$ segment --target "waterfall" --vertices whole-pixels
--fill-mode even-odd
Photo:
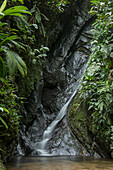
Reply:
[[[64,105],[58,113],[58,114],[55,119],[47,128],[44,132],[43,134],[43,138],[41,142],[39,142],[35,145],[37,149],[36,150],[39,154],[45,156],[45,155],[49,155],[45,148],[47,143],[51,138],[52,134],[52,132],[55,128],[56,126],[62,119],[66,114],[67,113],[67,109],[70,103],[75,96],[77,91],[77,89],[72,95],[65,105]]]

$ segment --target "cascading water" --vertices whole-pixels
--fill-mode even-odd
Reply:
[[[38,151],[40,155],[49,155],[45,148],[47,143],[51,138],[52,134],[52,132],[57,124],[61,121],[64,116],[66,115],[67,109],[70,103],[75,96],[76,94],[76,90],[68,101],[61,109],[58,113],[58,114],[55,119],[47,128],[44,132],[43,134],[43,138],[41,142],[38,143],[38,148],[36,145],[37,150],[36,148],[37,153]]]
[[[79,81],[82,76],[84,72],[89,58],[90,52],[89,50],[90,48],[89,42],[91,33],[91,27],[93,20],[88,12],[89,8],[88,3],[86,3],[90,0],[84,0],[83,3],[76,3],[73,1],[75,4],[75,10],[73,6],[69,10],[70,12],[66,14],[65,18],[68,18],[63,21],[58,18],[59,22],[57,24],[56,30],[50,31],[50,36],[55,33],[56,35],[52,37],[56,36],[55,40],[51,42],[50,52],[48,52],[48,55],[45,69],[43,71],[42,81],[36,84],[36,86],[33,92],[29,98],[28,103],[24,104],[23,113],[24,117],[22,127],[20,131],[20,144],[18,148],[19,155],[30,155],[34,156],[41,155],[47,155],[48,153],[52,155],[74,155],[81,154],[82,150],[82,147],[78,140],[72,136],[68,122],[65,116],[69,105],[76,92],[73,91],[79,86]],[[61,22],[64,25],[60,25]],[[69,100],[69,95],[71,97]]]

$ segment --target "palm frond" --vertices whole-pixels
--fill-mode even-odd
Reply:
[[[15,70],[18,69],[22,75],[24,77],[27,73],[27,68],[25,63],[17,53],[13,51],[9,50],[4,50],[6,53],[6,57],[7,63],[9,70],[10,73],[13,74],[14,74]]]

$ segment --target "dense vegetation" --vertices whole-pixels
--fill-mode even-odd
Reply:
[[[89,123],[89,129],[91,133],[95,136],[95,140],[99,143],[99,140],[101,145],[109,151],[112,157],[113,151],[113,7],[113,1],[111,0],[92,0],[92,7],[90,11],[91,14],[97,16],[97,18],[94,24],[92,25],[94,26],[92,32],[93,35],[91,43],[91,56],[85,75],[83,79],[82,88],[79,93],[80,97],[83,99],[82,102],[75,105],[76,109],[75,110],[79,109],[79,107],[84,100],[86,100],[87,114],[87,119]]]
[[[19,41],[20,37],[16,34],[18,30],[10,27],[9,26],[8,22],[5,22],[5,18],[9,15],[12,16],[17,16],[22,17],[24,13],[30,14],[25,6],[17,6],[6,9],[7,0],[5,0],[2,4],[0,10],[0,61],[0,148],[1,152],[6,152],[6,146],[8,150],[10,146],[10,145],[15,138],[17,134],[19,123],[20,116],[19,115],[19,107],[18,98],[16,94],[17,88],[14,82],[14,77],[16,74],[17,68],[24,77],[26,73],[27,75],[27,68],[25,63],[21,57],[19,55],[19,49],[25,49],[23,44]]]
[[[93,40],[91,41],[92,49],[91,48],[92,53],[89,65],[85,76],[83,81],[84,81],[83,89],[82,89],[86,96],[88,95],[88,108],[91,118],[91,125],[90,127],[93,132],[97,137],[98,138],[102,138],[110,148],[112,153],[113,145],[113,80],[112,76],[113,68],[113,29],[112,31],[113,25],[113,1],[109,0],[100,1],[102,0],[98,1],[92,1],[93,5],[94,5],[91,10],[91,14],[96,14],[97,16],[96,22],[94,23],[93,36]]]
[[[49,48],[40,43],[36,46],[37,36],[43,39],[46,35],[46,29],[43,23],[45,21],[49,22],[49,19],[41,11],[42,5],[42,1],[31,1],[29,0],[25,2],[22,0],[5,0],[0,2],[0,151],[2,155],[8,155],[7,151],[10,149],[12,142],[17,141],[17,134],[19,127],[19,121],[21,120],[20,111],[20,105],[23,101],[23,97],[18,97],[18,87],[16,83],[16,77],[22,77],[28,79],[29,77],[29,70],[27,67],[31,64],[38,66],[42,65],[43,61],[46,56],[46,52]],[[54,10],[61,13],[68,2],[67,0],[64,1],[60,0],[54,0],[50,1],[43,1],[47,8]],[[29,80],[32,84],[33,89],[33,81]],[[29,92],[30,94],[30,89]],[[15,143],[14,144],[15,147]]]
[[[21,118],[19,111],[20,111],[20,103],[23,102],[23,98],[18,96],[18,87],[16,84],[16,77],[24,77],[28,81],[29,77],[29,71],[28,67],[31,64],[41,67],[44,61],[47,54],[45,53],[50,49],[46,45],[44,41],[46,36],[46,30],[45,23],[50,21],[46,15],[45,10],[50,9],[56,12],[63,12],[65,6],[69,4],[68,0],[42,0],[44,1],[38,0],[34,1],[30,0],[24,2],[23,0],[5,0],[0,3],[0,69],[0,152],[7,154],[7,150],[9,150],[12,141],[16,139],[19,126],[19,122]],[[112,111],[113,101],[113,79],[112,75],[113,71],[113,10],[112,8],[113,4],[112,0],[91,0],[93,6],[91,10],[92,15],[98,16],[94,25],[93,34],[93,40],[91,41],[92,49],[91,48],[92,53],[88,68],[85,76],[83,80],[83,86],[81,92],[82,96],[88,101],[88,110],[90,121],[90,129],[97,138],[105,141],[112,154],[113,146],[113,115]],[[31,82],[30,87],[33,86],[33,81],[29,80],[29,83],[26,84],[26,86]],[[42,40],[36,45],[38,37]],[[35,77],[36,80],[40,77]],[[29,94],[32,89],[32,87],[29,91]],[[43,8],[43,12],[41,11]]]

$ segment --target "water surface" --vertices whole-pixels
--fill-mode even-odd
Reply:
[[[96,159],[80,157],[68,156],[69,157],[65,156],[60,157],[20,157],[16,158],[11,162],[10,162],[8,166],[8,170],[113,170],[113,162],[112,160],[102,159]]]

